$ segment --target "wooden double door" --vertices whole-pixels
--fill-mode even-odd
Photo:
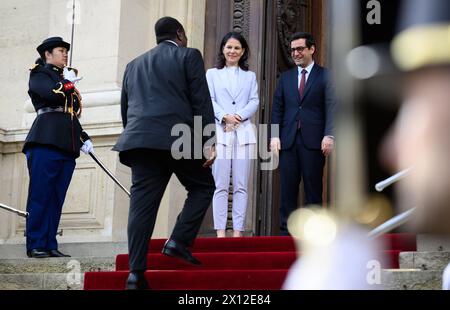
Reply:
[[[270,114],[272,106],[272,100],[279,75],[294,65],[290,59],[289,46],[289,38],[295,31],[304,31],[312,33],[317,43],[316,62],[322,65],[327,65],[326,9],[325,0],[207,0],[206,15],[205,47],[204,54],[206,68],[214,67],[222,37],[229,31],[236,31],[242,33],[249,43],[251,54],[249,62],[251,70],[255,72],[258,80],[260,100],[260,107],[254,120],[256,125],[265,124],[270,124]],[[247,210],[247,235],[278,235],[279,180],[278,172],[262,170],[260,158],[254,165],[249,191],[249,204]],[[214,234],[211,209],[206,217],[201,231],[201,235],[210,235]],[[260,147],[269,143],[265,137],[260,137],[258,143]]]

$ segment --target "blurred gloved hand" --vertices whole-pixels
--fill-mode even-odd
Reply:
[[[94,147],[91,140],[86,140],[80,150],[84,153],[87,154],[89,154],[89,152],[93,152],[94,148]]]

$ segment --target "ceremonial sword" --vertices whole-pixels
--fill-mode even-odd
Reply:
[[[21,211],[8,206],[0,203],[0,208],[16,214],[22,217],[27,218],[29,214],[28,212]]]
[[[104,170],[119,187],[130,197],[131,195],[130,193],[119,181],[112,173],[103,163],[93,152],[89,152],[89,154],[96,163]]]

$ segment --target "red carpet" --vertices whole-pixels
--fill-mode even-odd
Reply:
[[[186,263],[184,261],[168,257],[162,254],[148,254],[147,270],[152,270],[259,270],[272,269],[276,266],[276,269],[289,269],[296,258],[297,252],[225,252],[221,253],[196,253],[195,256],[202,262],[202,266],[197,266]],[[122,271],[129,270],[128,259],[128,255],[118,255],[116,259],[116,271]]]
[[[148,255],[148,269],[146,276],[152,289],[168,290],[277,290],[281,288],[288,270],[296,258],[295,244],[291,237],[248,237],[244,238],[198,238],[191,250],[202,263],[202,266],[194,266],[177,259],[171,258],[160,254],[165,240],[161,239],[151,240]],[[89,290],[123,290],[128,273],[128,254],[117,255],[115,272],[93,272],[85,274],[84,289]],[[399,268],[398,256],[401,251],[416,251],[416,239],[414,234],[389,234],[383,236],[384,244],[383,254],[386,258],[387,265],[382,268]]]
[[[287,270],[276,270],[269,269],[265,270],[249,270],[241,271],[215,270],[205,270],[189,271],[185,270],[169,271],[147,271],[146,276],[147,280],[150,284],[151,289],[160,290],[261,290],[279,290],[281,287],[287,274]],[[86,273],[84,286],[85,290],[92,290],[96,289],[107,290],[123,290],[128,274],[125,270],[117,272]]]

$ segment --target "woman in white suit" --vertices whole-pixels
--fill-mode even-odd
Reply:
[[[232,209],[233,225],[233,237],[241,237],[245,228],[245,218],[248,200],[248,184],[251,166],[251,159],[255,157],[257,139],[256,138],[255,126],[251,123],[251,119],[258,109],[259,102],[258,89],[255,73],[248,70],[249,47],[243,36],[238,33],[230,32],[223,39],[220,46],[216,67],[207,71],[207,79],[216,118],[217,158],[212,168],[216,187],[213,199],[213,210],[214,226],[218,237],[225,237],[227,217],[230,177],[231,173],[233,180],[233,205]]]

